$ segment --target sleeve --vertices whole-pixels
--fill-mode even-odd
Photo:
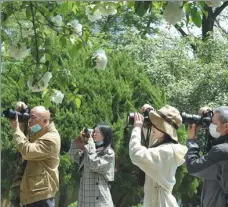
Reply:
[[[166,164],[173,155],[173,151],[168,149],[163,150],[157,147],[153,148],[147,148],[141,145],[141,130],[138,126],[132,130],[131,139],[129,145],[129,152],[130,158],[135,165],[137,166],[162,186],[163,180],[161,175],[164,167],[164,170]]]
[[[206,154],[201,157],[200,156],[200,149],[197,143],[193,140],[188,140],[187,143],[188,151],[185,157],[188,171],[191,175],[201,178],[208,179],[216,179],[217,173],[218,175],[216,163],[223,160],[223,156],[221,150],[216,146],[212,147],[212,149]]]
[[[110,168],[113,162],[114,162],[115,156],[114,151],[110,149],[108,149],[106,153],[102,155],[101,155],[96,152],[95,143],[94,146],[90,145],[91,146],[86,145],[85,148],[87,154],[88,160],[88,165],[89,169],[93,171],[94,172],[102,174],[106,174]]]
[[[78,164],[80,163],[80,158],[83,154],[83,151],[77,148],[76,147],[73,142],[75,141],[73,139],[71,142],[70,150],[69,148],[68,154],[69,156],[73,161],[74,162]]]
[[[47,139],[46,135],[45,137],[41,139],[37,139],[34,143],[30,143],[28,139],[21,130],[17,129],[14,134],[14,141],[16,145],[16,146],[21,154],[23,159],[26,160],[43,160],[50,156],[52,151],[52,149],[55,145],[55,143],[51,141],[50,137]]]

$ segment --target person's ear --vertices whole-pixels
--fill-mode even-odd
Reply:
[[[49,121],[48,120],[47,118],[44,118],[43,121],[45,124]]]

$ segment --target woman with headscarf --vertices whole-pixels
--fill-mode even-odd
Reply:
[[[84,144],[85,134],[84,130],[81,132],[81,136],[73,141],[72,142],[69,152],[69,154],[73,161],[79,164],[79,171],[81,174],[80,187],[78,196],[77,207],[114,207],[110,191],[110,187],[109,182],[114,180],[115,154],[112,145],[113,137],[111,128],[107,125],[102,124],[98,124],[94,129],[89,138],[87,144]]]
[[[184,162],[184,157],[187,151],[186,147],[178,143],[177,130],[182,123],[182,118],[178,110],[171,106],[167,105],[156,111],[149,105],[147,104],[142,107],[143,112],[148,109],[150,109],[149,114],[149,120],[150,124],[148,128],[150,133],[148,133],[149,139],[149,149],[141,145],[141,131],[143,127],[144,118],[140,113],[135,113],[134,120],[134,127],[132,131],[131,138],[129,145],[129,152],[132,162],[137,166],[145,173],[144,190],[144,207],[179,207],[176,200],[172,193],[173,188],[176,182],[175,178],[175,174],[178,166],[182,165]]]

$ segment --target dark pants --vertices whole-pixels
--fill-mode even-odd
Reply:
[[[47,199],[35,202],[30,204],[24,205],[22,206],[25,207],[55,207],[55,200],[54,198],[51,198]]]

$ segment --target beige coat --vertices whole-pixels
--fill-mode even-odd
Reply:
[[[188,149],[184,145],[170,143],[162,144],[157,147],[151,148],[147,148],[141,145],[141,129],[137,127],[133,129],[129,146],[129,150],[131,161],[145,172],[144,197],[144,207],[179,207],[176,200],[172,193],[173,188],[176,182],[175,175],[177,167],[184,163],[184,157]]]
[[[49,198],[54,197],[59,188],[59,170],[58,172],[59,161],[60,145],[61,143],[59,134],[54,125],[54,123],[50,123],[50,125],[30,137],[30,142],[21,130],[17,129],[14,135],[14,140],[18,149],[22,155],[22,159],[27,160],[27,164],[23,176],[21,183],[20,190],[20,196],[21,204],[25,205],[31,203]]]

